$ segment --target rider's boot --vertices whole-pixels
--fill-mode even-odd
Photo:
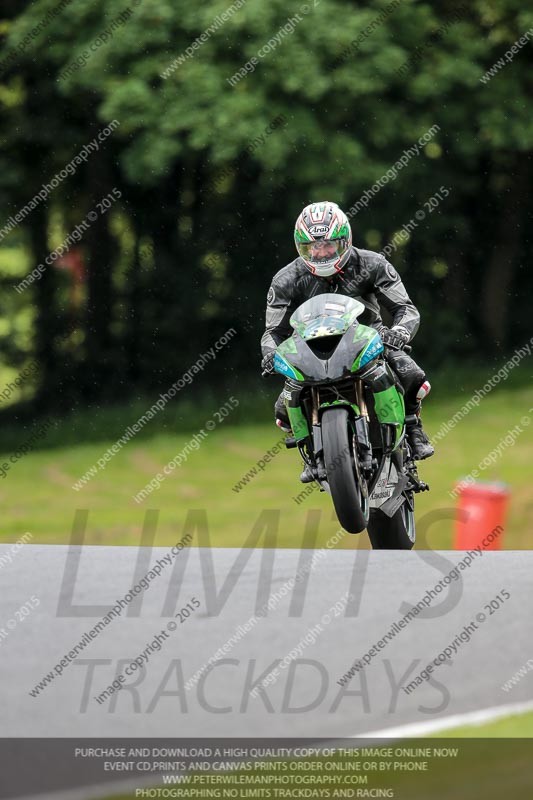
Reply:
[[[290,435],[292,435],[292,429],[288,420],[284,420],[277,418],[276,419],[276,425],[284,432]]]
[[[432,456],[435,452],[425,431],[424,431],[420,417],[420,405],[414,414],[406,415],[406,433],[411,449],[414,460],[423,460]]]
[[[292,435],[292,428],[288,419],[288,415],[284,420],[282,417],[283,415],[276,410],[276,424],[281,430],[290,435]],[[311,469],[308,465],[304,465],[304,468],[300,475],[300,481],[305,484],[314,482],[315,478],[312,473]]]
[[[315,482],[315,478],[312,473],[311,468],[307,465],[305,465],[303,470],[300,476],[300,481],[304,484]]]
[[[292,429],[284,399],[284,393],[282,392],[276,401],[274,408],[275,414],[275,424],[284,432],[292,436]]]

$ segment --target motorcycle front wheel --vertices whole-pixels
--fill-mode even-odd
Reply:
[[[359,474],[357,467],[357,455],[354,451],[354,439],[347,408],[332,408],[323,412],[321,422],[325,469],[336,514],[341,525],[348,533],[359,533],[366,529],[369,519],[369,503],[366,483]]]

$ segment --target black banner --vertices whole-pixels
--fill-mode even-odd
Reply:
[[[0,796],[2,800],[34,797],[88,800],[92,798],[186,798],[290,798],[396,798],[400,800],[484,800],[529,800],[533,795],[532,739],[459,739],[433,738],[389,741],[382,739],[226,739],[0,739]]]

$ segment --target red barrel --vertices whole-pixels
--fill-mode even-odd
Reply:
[[[479,548],[486,550],[498,550],[502,547],[505,519],[510,493],[506,485],[502,483],[485,483],[481,482],[463,486],[459,483],[455,490],[459,492],[455,528],[454,550],[472,550]]]

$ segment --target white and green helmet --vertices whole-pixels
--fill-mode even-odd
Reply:
[[[311,204],[305,207],[296,221],[294,235],[296,247],[299,254],[312,274],[322,277],[330,276],[340,271],[349,259],[352,240],[351,228],[347,217],[341,209],[333,202],[326,201]]]

